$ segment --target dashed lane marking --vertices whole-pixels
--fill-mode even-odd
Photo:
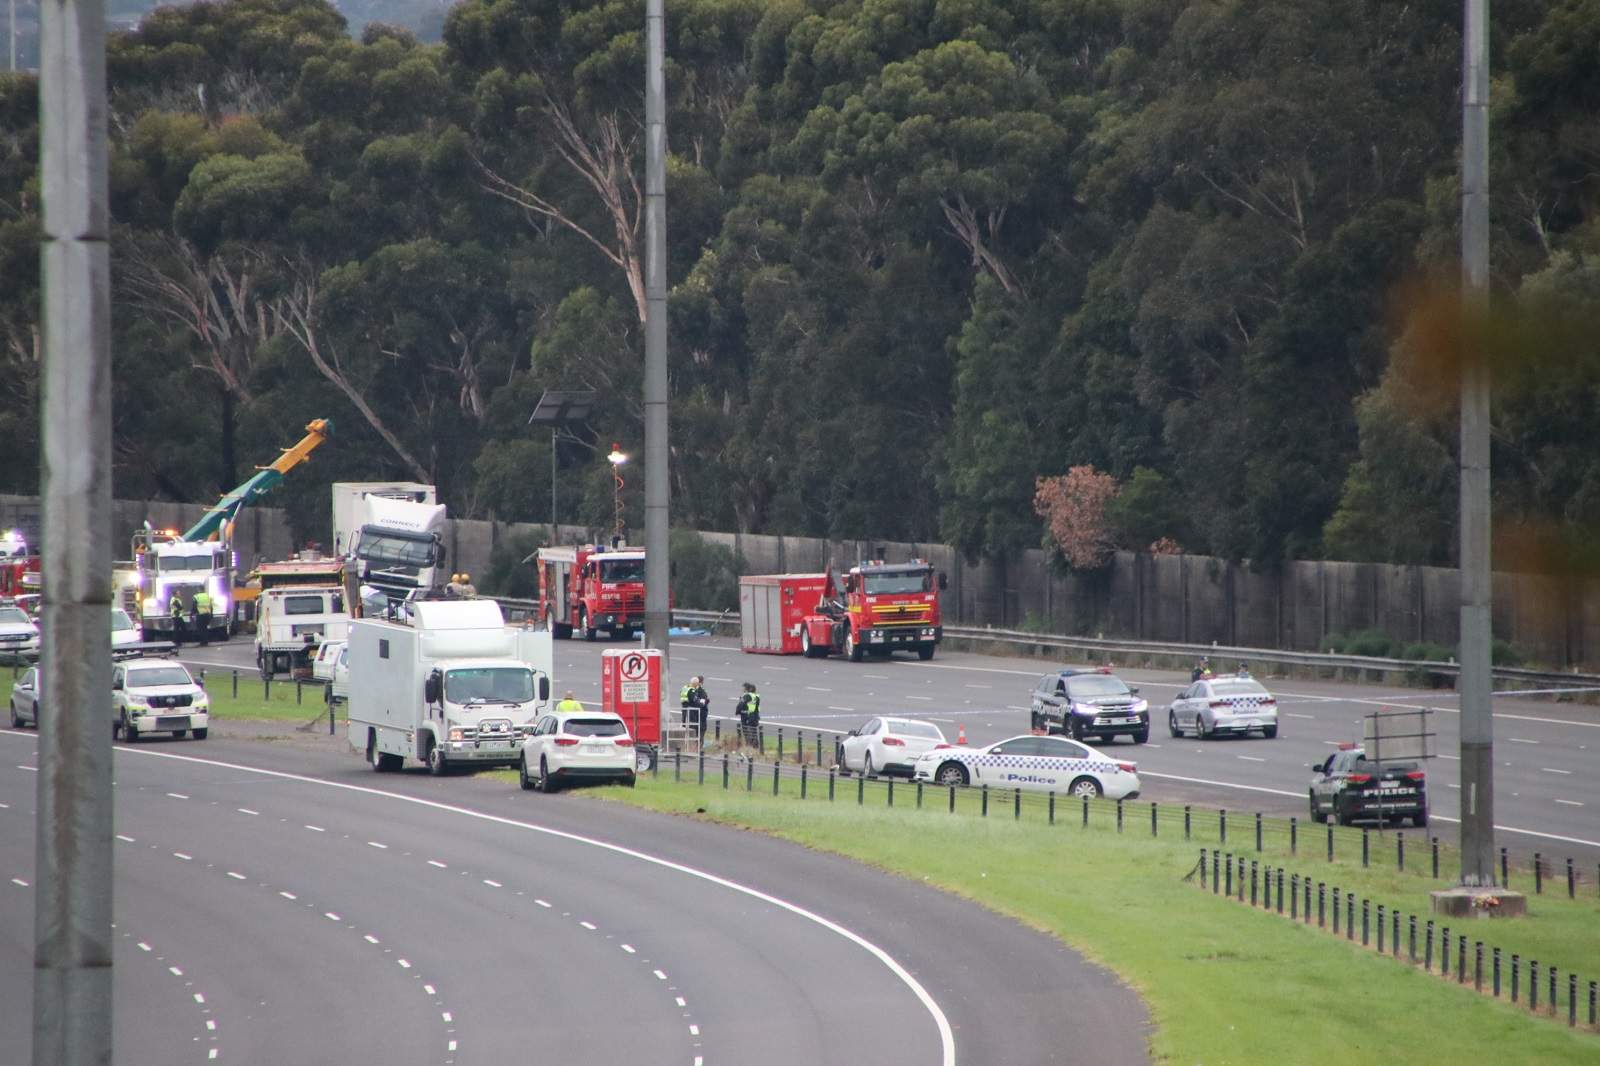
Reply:
[[[366,841],[368,846],[378,849],[387,850],[389,845],[374,841]]]
[[[1584,802],[1556,798],[1554,802],[1558,804],[1579,807],[1585,806]]]
[[[444,869],[448,868],[446,863],[431,859],[427,860],[428,864],[437,868]]]
[[[23,888],[30,887],[29,882],[21,878],[13,877],[10,882]]]
[[[502,883],[489,879],[483,879],[482,883],[490,887],[497,888],[503,887]]]
[[[180,800],[187,800],[191,797],[189,795],[173,792],[168,792],[165,796]]]
[[[1573,771],[1546,767],[1548,768],[1541,768],[1541,772],[1563,775],[1572,775]]]
[[[136,843],[136,839],[122,834],[117,834],[115,839],[127,843]]]
[[[580,926],[590,931],[594,931],[598,928],[593,923],[586,921],[580,921]]]
[[[234,871],[227,871],[227,876],[233,879],[242,881],[247,879],[244,874]]]
[[[259,816],[259,811],[241,807],[235,809],[240,813],[251,816]]]
[[[309,824],[307,824],[303,827],[308,830],[320,833],[325,832],[325,828]]]

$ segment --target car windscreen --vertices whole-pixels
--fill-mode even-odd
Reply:
[[[31,621],[28,615],[23,610],[13,607],[0,608],[0,622],[11,623],[27,623]]]
[[[167,666],[134,670],[128,671],[125,685],[129,688],[142,688],[193,684],[192,680],[182,666]]]
[[[626,727],[622,721],[613,719],[582,719],[574,718],[566,721],[561,731],[567,735],[597,737],[619,737],[626,735]]]
[[[381,532],[366,530],[362,535],[355,554],[360,558],[382,565],[398,565],[419,567],[430,566],[435,560],[435,544],[432,538],[423,536],[412,537],[393,532]]]
[[[285,615],[301,615],[320,614],[326,612],[325,599],[320,595],[296,595],[285,597],[283,601]]]
[[[638,583],[645,581],[645,559],[621,559],[617,560],[602,560],[600,564],[602,583]]]
[[[210,555],[197,555],[193,556],[165,556],[159,558],[159,568],[162,572],[193,571],[209,571],[214,569],[214,558]]]
[[[1067,681],[1068,693],[1075,698],[1085,698],[1130,695],[1129,688],[1121,679],[1111,675],[1089,674],[1069,677]]]
[[[131,619],[125,610],[121,608],[113,608],[111,625],[114,632],[119,632],[133,630],[135,627]]]
[[[532,672],[524,667],[481,667],[452,669],[445,673],[445,699],[456,704],[486,703],[524,703],[532,700],[534,684]]]
[[[914,571],[913,572],[869,573],[863,575],[864,591],[870,595],[922,593],[929,590],[929,571]]]
[[[893,735],[932,739],[941,739],[941,734],[935,726],[923,722],[900,720],[890,720],[887,724],[887,732]]]
[[[1218,680],[1210,682],[1210,686],[1213,696],[1262,696],[1268,694],[1262,685],[1252,680],[1242,679],[1238,680]]]

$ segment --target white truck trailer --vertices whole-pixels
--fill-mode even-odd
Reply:
[[[356,619],[349,628],[348,740],[377,771],[397,770],[408,757],[424,763],[437,776],[454,767],[517,764],[523,739],[531,732],[541,713],[551,710],[552,640],[549,632],[505,625],[498,603],[487,599],[419,599],[404,603],[396,620]]]
[[[350,560],[356,585],[364,590],[382,591],[390,603],[398,603],[416,592],[444,585],[446,507],[437,503],[435,486],[408,482],[333,483],[332,486],[334,552]]]

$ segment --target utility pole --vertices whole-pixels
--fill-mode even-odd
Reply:
[[[38,749],[32,1062],[37,1066],[108,1066],[112,1056],[112,740],[105,709],[110,686],[110,304],[104,0],[43,0],[41,5],[40,74],[43,305],[42,446],[43,704]]]
[[[646,111],[646,300],[644,400],[645,440],[645,535],[646,557],[645,647],[661,649],[663,678],[667,677],[670,660],[669,633],[668,474],[666,212],[665,193],[666,127],[664,61],[664,0],[647,0]]]
[[[1462,333],[1459,483],[1460,501],[1460,633],[1461,885],[1481,888],[1495,883],[1493,796],[1493,725],[1491,708],[1490,409],[1490,379],[1485,326],[1489,301],[1489,178],[1488,155],[1489,39],[1488,0],[1464,0],[1462,199],[1462,307],[1466,319]]]

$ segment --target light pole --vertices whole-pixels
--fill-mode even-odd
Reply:
[[[557,446],[559,430],[586,422],[596,402],[597,394],[592,390],[545,390],[528,420],[529,425],[548,425],[551,433],[551,478],[550,545],[559,542],[557,519]]]
[[[627,462],[628,456],[620,451],[620,444],[614,443],[611,452],[605,457],[612,467],[614,487],[614,515],[613,546],[624,543],[624,528],[622,492],[625,483],[621,475],[621,467]]]

